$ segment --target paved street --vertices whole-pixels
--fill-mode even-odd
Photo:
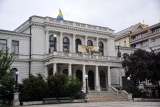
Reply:
[[[26,107],[160,107],[160,102],[91,102],[89,103],[71,103],[59,104],[55,104],[41,105],[25,106]]]

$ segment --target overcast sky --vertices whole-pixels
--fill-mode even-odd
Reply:
[[[160,0],[0,0],[0,29],[9,30],[13,30],[16,28],[25,21],[31,16],[34,15],[43,16],[43,17],[47,16],[56,18],[59,12],[59,8],[60,8],[63,14],[65,20],[67,20],[84,23],[101,26],[108,27],[112,29],[116,32],[124,29],[140,22],[141,22],[142,24],[144,19],[144,24],[152,25],[157,23],[160,22]]]

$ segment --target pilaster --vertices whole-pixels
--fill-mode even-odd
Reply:
[[[62,35],[64,33],[60,32],[60,41],[59,39],[60,43],[59,41],[59,47],[61,52],[63,51],[62,48],[63,50],[63,45],[62,40],[62,38],[63,40]]]
[[[73,42],[72,42],[73,44],[72,47],[73,45],[72,50],[73,48],[72,52],[75,53],[75,34],[73,34]]]
[[[69,64],[68,67],[68,72],[69,70],[68,75],[71,76],[72,74],[71,64]]]
[[[54,76],[57,71],[57,63],[53,63],[53,74]]]
[[[46,54],[49,54],[49,31],[46,31],[45,36],[46,47],[45,45],[46,48]]]
[[[9,37],[7,40],[7,46],[9,49],[9,53],[11,53],[12,45],[12,41]]]

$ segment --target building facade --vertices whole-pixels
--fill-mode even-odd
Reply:
[[[19,71],[19,83],[24,78],[28,78],[29,74],[35,75],[38,73],[40,73],[46,77],[53,75],[57,72],[73,76],[83,82],[83,89],[85,92],[86,85],[85,79],[85,75],[88,75],[88,84],[89,90],[102,91],[111,90],[111,86],[116,84],[116,86],[122,86],[122,80],[121,71],[122,67],[121,62],[121,58],[116,57],[114,41],[115,37],[114,36],[114,31],[108,28],[109,27],[104,27],[75,22],[71,21],[63,20],[59,20],[54,18],[48,17],[32,16],[26,21],[16,29],[13,31],[0,30],[0,48],[2,49],[8,46],[10,50],[9,52],[14,52],[15,54],[14,56],[15,60],[12,66],[12,72]],[[78,45],[96,46],[99,47],[99,53],[91,53],[93,52],[86,53],[82,53],[78,52]],[[114,75],[115,71],[119,75],[117,76]]]
[[[144,29],[132,34],[131,35],[130,41],[131,47],[137,48],[141,48],[147,50],[147,51],[151,51],[150,49],[151,47],[154,51],[159,52],[160,52],[160,23],[158,23],[156,24],[151,26],[145,29]]]
[[[118,46],[118,45],[124,47],[130,47],[130,35],[133,33],[143,29],[147,27],[148,27],[148,25],[144,25],[144,24],[139,23],[137,24],[136,24],[125,29],[114,34],[116,34],[115,43],[115,45]]]

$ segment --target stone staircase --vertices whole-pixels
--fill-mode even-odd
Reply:
[[[128,101],[126,98],[120,95],[116,95],[111,92],[92,92],[90,93],[89,94],[89,101],[92,102],[101,102],[114,101]]]

